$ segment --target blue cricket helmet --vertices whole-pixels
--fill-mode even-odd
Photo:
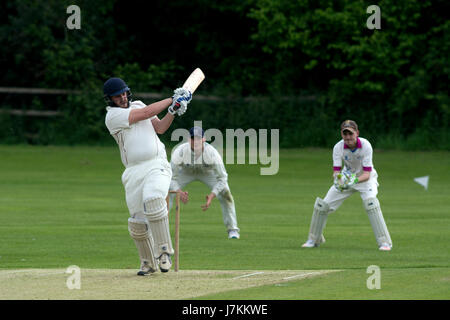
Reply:
[[[104,83],[103,87],[104,97],[106,101],[110,106],[114,106],[115,105],[111,98],[113,96],[121,94],[124,92],[127,92],[128,100],[128,105],[131,101],[131,90],[123,80],[119,78],[114,77],[109,79]]]
[[[189,130],[191,138],[196,137],[204,137],[204,131],[201,127],[197,126],[194,126]]]

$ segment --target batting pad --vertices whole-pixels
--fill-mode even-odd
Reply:
[[[142,265],[141,267],[148,267],[150,272],[155,272],[157,269],[157,265],[156,261],[154,257],[153,248],[154,245],[153,240],[149,232],[149,228],[148,223],[144,220],[129,218],[128,221],[128,228],[130,235],[134,240],[139,254]]]
[[[321,198],[317,198],[314,207],[308,239],[313,240],[316,244],[320,244],[323,240],[322,232],[325,227],[329,211],[330,211],[329,205]]]
[[[364,207],[368,215],[378,246],[380,246],[385,243],[389,244],[392,248],[392,242],[381,210],[379,200],[376,198],[371,198],[363,201]]]
[[[159,258],[163,253],[167,253],[173,256],[174,252],[170,234],[168,217],[167,204],[164,198],[156,198],[145,201],[144,206],[145,214],[149,222],[151,232],[153,236],[155,248],[154,253],[156,258]]]

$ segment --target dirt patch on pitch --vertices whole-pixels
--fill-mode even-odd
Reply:
[[[120,269],[80,269],[80,282],[75,281],[74,274],[66,273],[66,269],[24,269],[22,270],[0,270],[0,299],[32,300],[36,299],[45,300],[76,300],[80,299],[87,300],[128,300],[150,299],[164,300],[187,299],[232,290],[238,290],[265,285],[276,284],[313,277],[336,271],[337,270],[302,270],[270,271],[266,270],[254,271],[182,270],[177,272],[171,271],[165,274],[159,272],[145,277],[136,276],[136,270]],[[76,288],[78,283],[81,289]]]

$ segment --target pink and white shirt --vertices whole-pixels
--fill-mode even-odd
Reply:
[[[341,171],[344,163],[344,170],[347,170],[359,176],[365,171],[371,172],[371,176],[376,176],[376,172],[373,166],[372,158],[373,150],[370,142],[366,139],[359,137],[357,140],[357,144],[356,148],[352,150],[345,144],[343,140],[339,141],[333,148],[333,171]]]

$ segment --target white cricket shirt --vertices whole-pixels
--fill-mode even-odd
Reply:
[[[129,167],[145,161],[151,160],[160,157],[166,158],[165,146],[159,139],[151,122],[156,116],[149,119],[143,120],[130,125],[128,120],[131,110],[142,108],[146,106],[142,101],[132,101],[129,108],[111,107],[106,107],[107,113],[105,119],[105,123],[110,133],[114,138],[119,146],[122,162],[125,167]]]
[[[365,171],[374,171],[374,173],[370,175],[376,175],[376,172],[373,166],[372,158],[373,150],[370,142],[366,139],[359,137],[357,140],[357,144],[356,148],[352,150],[345,144],[343,140],[339,141],[333,148],[333,167],[334,171],[340,171],[342,168],[342,164],[344,164],[344,170],[348,170],[353,173],[359,176]]]
[[[180,189],[177,181],[178,177],[185,175],[198,176],[198,175],[209,176],[214,178],[218,181],[211,190],[217,195],[227,186],[227,177],[228,177],[222,158],[217,150],[209,144],[205,142],[202,154],[196,158],[194,152],[191,148],[190,143],[186,143],[179,145],[172,153],[171,158],[172,174],[173,172],[172,180],[176,185],[176,189]]]

